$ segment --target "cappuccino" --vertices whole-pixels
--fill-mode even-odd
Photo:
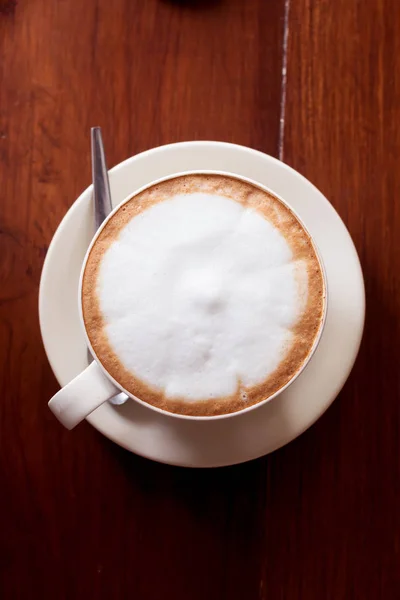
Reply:
[[[173,178],[151,186],[121,205],[105,224],[90,251],[82,281],[82,311],[87,334],[97,359],[120,386],[139,399],[163,410],[186,415],[210,416],[236,412],[266,399],[280,390],[299,372],[311,353],[322,326],[326,294],[321,266],[311,239],[293,212],[273,194],[232,176],[211,174],[190,174]]]

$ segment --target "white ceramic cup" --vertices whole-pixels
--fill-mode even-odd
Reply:
[[[132,399],[155,411],[177,418],[197,421],[221,419],[235,417],[254,409],[272,400],[290,386],[304,370],[312,357],[319,343],[324,327],[326,319],[328,299],[327,280],[320,253],[306,227],[300,218],[287,202],[274,192],[262,185],[248,178],[221,171],[199,170],[174,174],[151,182],[130,195],[111,212],[96,233],[90,244],[83,262],[80,278],[78,299],[80,319],[85,335],[87,344],[94,358],[93,362],[80,374],[71,381],[52,397],[48,404],[50,408],[60,422],[68,429],[72,429],[103,403],[122,391]],[[147,403],[132,395],[125,389],[107,372],[96,355],[90,343],[83,318],[82,303],[82,280],[89,254],[106,224],[124,204],[146,189],[164,181],[181,176],[195,174],[223,175],[241,181],[247,182],[274,196],[290,209],[310,237],[319,261],[324,282],[325,298],[323,315],[321,325],[310,352],[302,366],[285,385],[265,400],[236,412],[213,416],[192,416],[168,412]]]

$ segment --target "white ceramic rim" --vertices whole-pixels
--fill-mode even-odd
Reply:
[[[128,450],[146,458],[171,465],[196,468],[219,467],[242,463],[271,453],[294,440],[314,424],[327,410],[341,390],[353,367],[361,342],[365,317],[365,292],[362,271],[354,244],[345,225],[334,208],[323,194],[301,174],[276,158],[254,149],[226,142],[212,141],[186,141],[157,147],[128,158],[110,170],[111,191],[116,205],[126,196],[132,181],[140,182],[138,186],[153,179],[156,172],[159,176],[196,168],[217,169],[251,177],[258,182],[266,182],[286,197],[290,197],[313,233],[321,244],[320,248],[329,284],[329,305],[325,329],[317,352],[302,376],[283,396],[278,403],[270,402],[240,419],[211,423],[192,430],[192,424],[151,411],[137,403],[132,403],[132,409],[102,405],[87,418],[88,422],[107,438]],[[86,367],[86,350],[77,312],[70,309],[76,298],[80,269],[92,235],[92,214],[89,207],[92,190],[91,185],[82,192],[60,223],[49,246],[42,272],[39,293],[39,320],[44,347],[51,367],[60,385],[64,386]],[[78,248],[66,262],[64,257],[72,241]]]
[[[107,378],[111,380],[118,390],[124,393],[131,399],[159,413],[175,418],[193,421],[213,421],[236,417],[249,412],[271,401],[287,390],[290,385],[294,383],[308,365],[318,346],[324,330],[327,315],[329,294],[327,277],[322,257],[317,245],[302,219],[286,200],[281,197],[271,189],[249,178],[228,172],[211,170],[194,170],[169,175],[155,180],[143,186],[136,191],[130,194],[109,213],[94,235],[89,245],[82,265],[79,279],[78,302],[80,322],[88,347],[95,361]],[[82,295],[83,278],[89,256],[99,236],[107,224],[124,205],[142,192],[148,189],[166,181],[192,175],[220,175],[248,183],[270,194],[282,203],[296,218],[308,236],[316,254],[322,273],[324,288],[324,300],[323,313],[318,332],[314,340],[311,348],[305,360],[297,371],[293,375],[287,383],[270,396],[259,402],[234,412],[215,415],[187,415],[164,410],[144,401],[133,395],[120,384],[105,368],[95,352],[88,335],[83,316]]]

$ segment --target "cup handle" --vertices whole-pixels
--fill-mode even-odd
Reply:
[[[53,396],[48,405],[59,421],[68,429],[72,429],[93,411],[110,398],[121,391],[109,380],[95,361],[94,361],[80,374],[76,377]]]

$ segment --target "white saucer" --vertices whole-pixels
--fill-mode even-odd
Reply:
[[[153,180],[178,172],[197,169],[226,171],[248,177],[270,188],[287,200],[297,212],[316,241],[322,255],[328,279],[329,306],[325,329],[317,351],[304,372],[289,389],[270,402],[246,414],[209,422],[190,422],[158,413],[130,400],[121,406],[103,405],[88,417],[88,421],[103,434],[128,450],[157,461],[181,466],[206,467],[229,465],[246,461],[267,454],[291,441],[314,423],[331,404],[348,377],[358,351],[363,329],[365,309],[364,283],[356,251],[344,224],[326,198],[308,181],[285,164],[259,152],[235,145],[216,142],[186,142],[157,148],[128,159],[111,170],[110,181],[113,201],[115,205],[137,189]],[[82,262],[93,233],[91,188],[88,188],[73,205],[59,226],[48,251],[41,278],[39,305],[41,331],[48,359],[59,383],[63,386],[87,366],[86,347],[78,316],[78,280]]]

